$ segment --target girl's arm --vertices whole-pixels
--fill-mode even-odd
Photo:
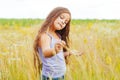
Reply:
[[[70,52],[69,51],[65,51],[67,52],[64,52],[64,57],[69,56],[70,56]]]
[[[48,58],[54,56],[55,52],[56,53],[54,48],[50,48],[50,44],[51,40],[49,36],[47,34],[43,33],[43,35],[42,33],[39,41],[39,47],[41,47],[44,57]]]
[[[63,41],[59,41],[55,44],[54,48],[50,48],[51,39],[48,35],[44,33],[44,34],[41,35],[39,42],[39,47],[41,47],[43,55],[44,55],[44,57],[48,58],[53,56],[58,53],[62,50],[63,50],[63,45],[64,45]]]
[[[72,55],[80,56],[84,54],[83,53],[82,51],[80,52],[73,50],[72,51],[68,51],[64,52],[64,57]]]

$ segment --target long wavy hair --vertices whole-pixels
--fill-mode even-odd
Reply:
[[[34,48],[33,46],[34,50],[34,63],[35,67],[37,67],[36,64],[38,64],[38,67],[41,68],[40,63],[41,65],[41,62],[39,58],[40,58],[38,54],[38,44],[41,34],[49,30],[49,29],[52,25],[56,19],[58,17],[63,13],[68,13],[70,15],[70,19],[68,23],[66,25],[62,30],[57,30],[55,31],[61,35],[61,39],[65,41],[66,42],[66,46],[69,47],[69,33],[70,27],[71,15],[70,11],[66,8],[62,7],[57,7],[53,9],[49,14],[41,26],[41,28],[40,28],[34,41]],[[68,51],[64,48],[63,49],[64,51]]]

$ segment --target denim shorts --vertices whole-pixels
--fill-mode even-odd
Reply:
[[[64,80],[64,76],[63,76],[56,78],[52,78],[52,79],[43,75],[42,76],[42,80]]]

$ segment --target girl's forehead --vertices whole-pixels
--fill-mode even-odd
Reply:
[[[66,19],[70,19],[70,14],[68,13],[63,13],[59,16],[62,16],[66,18]]]

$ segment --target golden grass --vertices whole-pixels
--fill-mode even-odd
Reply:
[[[120,27],[120,22],[116,23],[106,22],[107,21],[101,22],[100,21],[94,23],[90,22],[86,24],[83,23],[83,25],[78,23],[79,24],[72,24],[71,27],[70,36],[71,44],[70,49],[73,50],[83,51],[85,55],[79,56],[75,56],[73,55],[69,57],[69,63],[67,66],[67,72],[65,78],[67,80],[119,80],[120,78],[120,52],[120,30],[119,25]],[[35,36],[39,28],[39,24],[38,26],[26,27],[18,27],[20,26],[9,27],[9,25],[5,25],[5,26],[0,25],[0,80],[38,80],[38,77],[36,77],[33,62],[33,51],[32,47]]]

